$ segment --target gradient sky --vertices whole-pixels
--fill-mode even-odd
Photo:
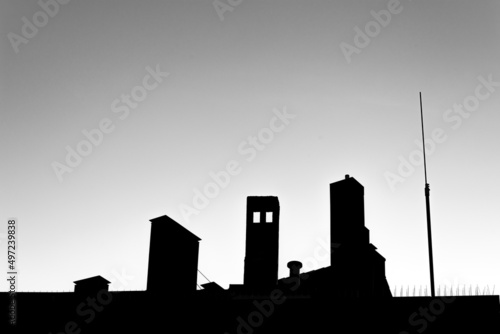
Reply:
[[[439,131],[440,142],[427,147],[428,180],[430,184],[436,285],[496,286],[495,294],[500,293],[500,198],[499,115],[500,95],[500,3],[496,1],[377,1],[278,0],[234,2],[220,17],[212,0],[153,1],[109,0],[71,1],[45,17],[37,1],[4,0],[0,4],[1,117],[0,122],[1,190],[0,260],[6,264],[7,217],[19,219],[19,291],[73,291],[73,281],[100,274],[112,282],[111,290],[145,290],[151,219],[166,214],[201,238],[199,270],[225,288],[243,282],[246,196],[277,195],[281,204],[279,277],[288,275],[287,261],[302,260],[305,271],[329,265],[329,257],[319,256],[322,244],[329,243],[329,185],[349,174],[365,186],[365,218],[372,242],[386,259],[386,276],[391,287],[429,285],[423,168],[417,155],[421,138],[419,96],[422,91],[427,140]],[[224,170],[230,161],[236,161],[240,170],[206,207],[186,219],[180,208],[192,205],[196,189],[202,191],[212,180],[210,173]],[[102,121],[112,128],[82,161],[59,179],[53,167],[55,162],[66,165],[67,147],[74,150],[86,138],[82,131],[99,128]],[[276,122],[282,130],[265,137],[276,114],[285,111],[294,116],[285,123]],[[416,163],[392,187],[386,176],[397,175],[402,159]],[[126,95],[141,93],[144,79],[150,89],[132,109],[121,99]],[[250,137],[261,133],[267,143],[251,153]],[[373,14],[390,8],[395,12],[380,25]],[[157,69],[164,73],[157,83],[147,74]],[[371,28],[369,42],[357,34]],[[39,19],[36,33],[23,26],[31,24]],[[346,58],[345,45],[358,48]],[[7,281],[1,280],[0,291],[7,291]],[[32,35],[16,46],[24,32]],[[207,283],[201,275],[198,284]]]

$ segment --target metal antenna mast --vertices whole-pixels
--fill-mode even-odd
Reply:
[[[422,97],[420,91],[420,106],[421,116],[422,134],[423,152],[424,162],[425,184],[426,209],[427,222],[428,240],[429,258],[430,272],[431,292],[431,296],[435,298],[434,277],[433,259],[432,244],[431,228],[430,207],[429,198],[430,192],[429,185],[427,182],[426,156],[424,130],[424,126],[422,104]]]

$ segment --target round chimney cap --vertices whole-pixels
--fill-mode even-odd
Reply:
[[[302,268],[302,263],[299,261],[291,261],[287,263],[287,267],[291,269],[294,267],[299,268],[299,269]]]

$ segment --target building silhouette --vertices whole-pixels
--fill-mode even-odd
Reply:
[[[165,286],[175,287],[176,288],[168,292],[182,295],[196,292],[198,263],[199,243],[201,239],[167,216],[165,215],[150,220],[151,224],[151,230],[147,285],[147,291],[154,293],[160,294],[166,291]]]
[[[376,247],[369,242],[369,230],[365,227],[364,208],[364,187],[352,177],[346,175],[345,179],[334,183],[330,184],[331,232],[331,243],[338,246],[335,252],[331,252],[331,264],[334,277],[338,278],[336,286],[338,287],[337,295],[343,295],[360,297],[364,296],[385,298],[392,296],[385,275],[385,258],[376,251]]]
[[[168,332],[175,331],[213,333],[296,333],[325,331],[339,333],[452,333],[498,333],[500,329],[500,305],[498,296],[392,297],[385,274],[385,259],[369,241],[369,230],[365,227],[364,210],[364,187],[356,180],[348,175],[344,179],[330,184],[331,229],[331,265],[302,273],[301,261],[292,259],[286,264],[290,271],[288,277],[278,278],[280,206],[277,196],[247,196],[246,223],[246,236],[243,284],[232,284],[226,290],[215,282],[204,283],[201,290],[196,290],[200,238],[167,216],[151,219],[151,231],[147,286],[147,291],[108,291],[109,281],[100,276],[75,281],[75,293],[17,293],[18,322],[15,328],[8,324],[9,293],[0,293],[5,316],[0,327],[1,333],[15,332],[74,333]]]
[[[278,261],[279,239],[279,202],[277,197],[269,196],[265,197],[248,197],[247,202],[246,225],[246,240],[244,274],[244,285],[249,287],[258,288],[272,287],[276,285],[278,280]]]

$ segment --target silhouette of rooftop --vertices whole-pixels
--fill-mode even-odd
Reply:
[[[15,330],[19,332],[81,333],[144,332],[175,329],[187,332],[220,333],[253,333],[310,332],[363,333],[370,332],[393,333],[435,333],[464,332],[485,333],[500,329],[500,306],[498,296],[392,297],[385,274],[385,259],[369,241],[369,231],[364,225],[364,187],[355,179],[347,175],[345,179],[330,184],[331,220],[331,262],[329,266],[303,272],[301,261],[292,259],[286,264],[290,271],[287,277],[278,278],[278,254],[279,246],[280,204],[277,196],[247,196],[245,259],[243,284],[231,284],[227,290],[215,282],[201,283],[202,289],[197,290],[198,256],[200,238],[166,215],[151,219],[151,232],[147,291],[108,291],[109,281],[99,275],[75,281],[75,293],[41,293],[18,292],[15,297],[18,310],[18,321]],[[12,297],[7,293],[0,293],[0,298],[6,310]],[[12,329],[6,315],[0,329]]]

